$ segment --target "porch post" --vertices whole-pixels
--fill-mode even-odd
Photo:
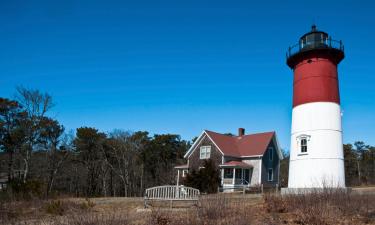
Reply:
[[[221,172],[221,185],[224,186],[224,170],[222,167]]]
[[[180,170],[178,169],[177,169],[178,173],[177,174],[177,186],[178,188],[179,184]]]
[[[232,184],[235,185],[236,169],[237,168],[233,168],[233,179]]]
[[[241,169],[241,182],[243,186],[244,183],[244,169]]]

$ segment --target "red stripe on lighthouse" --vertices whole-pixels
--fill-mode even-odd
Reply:
[[[337,65],[334,61],[326,57],[317,56],[315,57],[310,57],[299,62],[294,68],[294,80],[293,107],[303,104],[307,103],[316,102],[332,102],[340,104],[339,90],[338,86]]]

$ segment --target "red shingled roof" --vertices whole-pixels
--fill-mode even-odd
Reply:
[[[205,131],[207,134],[226,156],[232,156],[239,157],[259,155],[263,155],[266,150],[268,145],[272,139],[276,132],[269,132],[253,134],[240,136],[230,136],[210,131],[206,130]]]
[[[253,166],[241,161],[231,161],[227,162],[223,164],[220,165],[220,167],[233,167],[248,168],[252,168]]]

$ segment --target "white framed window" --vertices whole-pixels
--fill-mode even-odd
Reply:
[[[299,155],[304,155],[308,154],[308,147],[311,136],[307,135],[301,135],[297,137],[297,146],[299,150]]]
[[[273,170],[274,169],[270,168],[268,170],[268,181],[273,181]]]
[[[307,153],[307,138],[303,137],[305,138],[301,138],[300,143],[300,152],[303,153]]]
[[[186,177],[187,173],[188,175],[188,170],[187,169],[183,169],[182,172],[182,177]]]
[[[233,168],[224,168],[224,176],[225,180],[227,178],[233,178]]]
[[[269,154],[268,152],[269,156],[269,161],[273,161],[273,154],[274,150],[273,152],[273,147],[269,147],[268,150]]]
[[[201,146],[200,149],[200,159],[209,159],[210,157],[211,150],[211,146]]]

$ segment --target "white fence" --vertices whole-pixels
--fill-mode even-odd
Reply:
[[[146,189],[145,193],[144,200],[145,207],[147,207],[147,203],[150,201],[170,201],[172,205],[173,200],[174,201],[199,201],[199,197],[200,193],[199,190],[194,188],[182,186],[168,185],[164,186],[159,186]]]

